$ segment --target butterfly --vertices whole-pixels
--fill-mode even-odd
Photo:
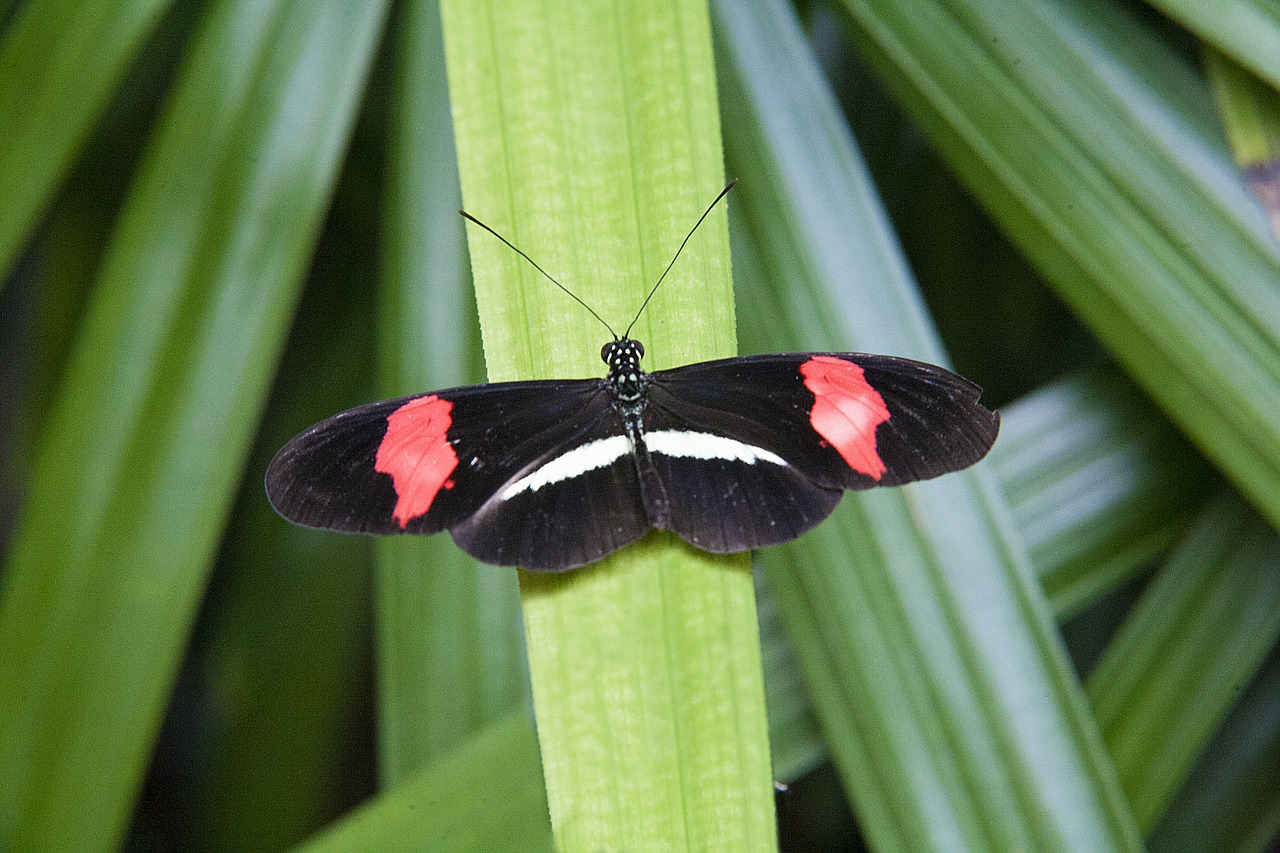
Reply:
[[[644,345],[630,336],[631,327],[602,346],[601,357],[608,369],[604,378],[505,382],[454,388],[359,406],[316,424],[287,442],[268,466],[265,491],[282,517],[300,525],[364,534],[431,534],[447,530],[462,549],[483,562],[540,571],[564,571],[591,563],[645,536],[651,528],[667,530],[706,552],[733,553],[791,541],[831,514],[845,491],[900,485],[966,468],[985,457],[999,432],[999,414],[979,404],[980,387],[942,367],[893,356],[834,352],[757,355],[702,362],[647,374],[641,367]],[[607,323],[524,253],[482,222],[462,213],[512,248],[602,322]],[[670,270],[691,236],[733,183],[705,211],[666,268]],[[637,319],[667,273],[663,273],[636,315]]]

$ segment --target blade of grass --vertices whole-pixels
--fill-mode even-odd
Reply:
[[[304,425],[369,399],[373,354],[368,344],[374,297],[365,278],[376,257],[361,203],[367,194],[370,137],[383,138],[367,125],[359,127],[345,162],[274,385],[219,553],[184,667],[206,704],[197,717],[206,735],[192,744],[161,736],[143,800],[156,795],[159,762],[188,761],[191,750],[202,754],[201,770],[174,797],[176,809],[138,808],[129,844],[145,850],[141,838],[171,838],[173,849],[280,850],[310,835],[365,792],[370,764],[354,754],[368,743],[356,735],[366,725],[372,548],[366,538],[335,536],[282,523],[263,496],[262,474],[275,452]],[[167,731],[191,728],[191,692],[172,703]],[[175,838],[175,826],[190,835]]]
[[[970,188],[1072,307],[1165,411],[1274,523],[1280,523],[1280,364],[1280,251],[1226,159],[1203,82],[1120,5],[1090,0],[967,0],[942,6],[929,0],[844,0],[853,31],[866,56]]]
[[[1179,792],[1148,839],[1149,848],[1157,853],[1194,852],[1213,850],[1259,853],[1274,849],[1276,836],[1280,834],[1280,787],[1276,783],[1276,769],[1280,764],[1280,648],[1274,648],[1266,663],[1202,755],[1185,786]]]
[[[325,2],[292,6],[230,2],[211,7],[120,222],[48,427],[23,517],[7,560],[0,610],[0,643],[6,650],[0,669],[0,767],[0,848],[106,850],[117,845],[236,484],[355,108],[383,12],[382,4]]]
[[[396,64],[381,273],[381,397],[393,397],[484,380],[474,302],[466,260],[445,70],[439,4],[433,0],[415,0],[401,5],[396,34]],[[526,693],[518,589],[513,573],[478,564],[443,537],[396,537],[377,542],[379,732],[381,777],[388,786],[412,773],[521,701]]]
[[[704,5],[694,1],[635,5],[448,2],[443,4],[446,49],[463,194],[466,208],[512,240],[620,329],[625,327],[699,213],[724,185],[709,29]],[[523,574],[521,584],[533,692],[553,826],[560,849],[680,848],[773,849],[776,843],[759,646],[748,557],[716,558],[682,546],[669,536],[655,535],[598,566],[558,576]],[[490,236],[472,232],[470,248],[490,379],[603,375],[597,352],[605,337],[597,322]],[[729,354],[735,350],[725,214],[710,215],[637,325],[652,369]]]
[[[0,206],[0,284],[27,236],[60,184],[74,157],[100,115],[137,49],[169,6],[172,0],[36,0],[23,4],[0,40],[0,195],[5,201]]]
[[[1206,71],[1237,166],[1241,168],[1250,189],[1261,203],[1269,218],[1273,234],[1280,238],[1280,93],[1216,50],[1209,49],[1205,54]]]
[[[1088,677],[1087,692],[1140,825],[1146,830],[1153,827],[1238,694],[1240,686],[1249,682],[1280,634],[1280,538],[1234,494],[1215,502],[1202,514],[1171,560],[1158,574]]]
[[[537,742],[526,711],[516,711],[501,717],[446,754],[296,849],[300,853],[312,853],[424,851],[483,852],[498,850],[549,851],[554,849],[539,765]]]
[[[812,693],[826,739],[872,845],[878,850],[1041,849],[1137,849],[1138,837],[1049,616],[988,475],[979,469],[902,489],[848,497],[835,517],[802,540],[760,555]],[[754,312],[752,349],[856,347],[939,361],[943,352],[891,239],[848,134],[789,10],[781,3],[716,3],[721,65],[729,164],[747,176],[734,211],[753,236],[764,269],[738,280],[744,316]]]
[[[1082,374],[1044,386],[1003,411],[1001,435],[990,456],[1043,587],[1059,620],[1065,620],[1132,578],[1180,537],[1197,510],[1220,483],[1210,468],[1128,380],[1111,367]]]
[[[1152,5],[1200,36],[1270,83],[1271,87],[1280,88],[1280,13],[1275,4],[1266,0],[1223,0],[1210,4],[1188,0],[1152,0]]]
[[[785,634],[785,629],[776,601],[764,580],[763,571],[756,574],[756,593],[763,661],[771,756],[774,779],[788,785],[818,766],[826,758],[826,749],[793,651]]]

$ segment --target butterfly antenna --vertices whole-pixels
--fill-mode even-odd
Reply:
[[[618,336],[612,328],[595,310],[549,274],[535,261],[527,254],[485,223],[463,210],[458,210],[460,215],[484,229],[494,236],[527,261],[546,278],[577,302],[606,327],[615,340],[618,340]]]
[[[669,264],[650,291],[623,335],[623,339],[627,339],[631,330],[647,306],[652,297],[680,256],[685,247],[698,228],[715,207],[737,183],[739,179],[735,178],[720,192],[707,208],[683,240]]]

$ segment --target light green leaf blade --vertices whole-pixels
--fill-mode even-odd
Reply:
[[[622,332],[704,206],[724,185],[706,7],[694,1],[608,7],[595,4],[482,4],[458,1],[442,6],[458,154],[465,207],[531,255]],[[773,849],[776,844],[760,657],[749,559],[711,557],[657,534],[599,566],[562,575],[522,575],[522,596],[539,736],[556,841],[565,850],[650,846]],[[600,325],[489,234],[471,232],[470,247],[490,378],[600,376]],[[734,341],[725,214],[710,215],[634,330],[648,347],[647,367],[665,367],[733,353]]]
[[[756,572],[756,595],[759,618],[773,775],[778,782],[790,784],[816,768],[827,756],[813,708],[791,645],[785,634],[785,628],[776,600],[764,580],[764,572]]]
[[[368,398],[373,354],[367,346],[375,296],[365,280],[374,255],[360,201],[364,196],[363,168],[371,135],[366,128],[353,137],[276,377],[218,554],[162,734],[157,744],[126,846],[143,849],[156,836],[168,837],[177,848],[197,845],[206,850],[284,849],[323,827],[349,802],[352,788],[367,780],[366,765],[354,756],[353,735],[365,724],[368,702],[372,551],[366,538],[333,536],[287,524],[265,498],[262,476],[275,452],[304,425]],[[200,720],[200,770],[171,787],[181,806],[162,810],[149,802],[168,766],[190,754],[191,742],[173,735],[190,726],[191,713]]]
[[[1061,623],[1144,572],[1186,532],[1194,513],[1221,482],[1210,475],[1207,464],[1186,464],[1194,454],[1167,421],[1115,368],[1105,366],[1046,385],[1001,410],[1001,436],[989,457],[1050,604]],[[775,773],[781,781],[792,782],[826,754],[812,717],[812,709],[772,594],[767,585],[757,588]],[[738,275],[746,275],[759,264],[744,257],[751,250],[750,233],[733,232]]]
[[[439,851],[484,853],[496,850],[545,851],[554,850],[538,761],[537,742],[527,714],[517,711],[499,718],[451,751],[296,849],[300,853]]]
[[[1134,577],[1175,542],[1220,480],[1131,382],[1111,367],[1072,376],[1036,390],[1003,411],[1001,435],[990,457],[1042,585],[1059,620],[1065,620]]]
[[[1274,847],[1274,840],[1280,832],[1280,788],[1275,783],[1275,768],[1280,765],[1280,647],[1273,650],[1258,676],[1244,693],[1206,750],[1191,775],[1149,837],[1149,849],[1163,853],[1229,850],[1244,853],[1259,853]]]

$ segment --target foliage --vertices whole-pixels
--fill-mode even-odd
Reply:
[[[1140,15],[1120,0],[853,0],[794,9],[779,0],[715,1],[677,2],[632,19],[603,4],[493,8],[497,37],[453,3],[442,20],[430,2],[26,2],[7,12],[0,37],[0,252],[8,272],[0,312],[0,849],[281,849],[311,836],[308,849],[549,849],[578,849],[679,821],[687,844],[738,827],[759,847],[773,845],[764,747],[771,749],[783,847],[848,844],[854,832],[872,849],[1265,849],[1280,829],[1272,767],[1280,750],[1280,538],[1280,252],[1225,145],[1215,102],[1261,193],[1275,147],[1239,140],[1273,124],[1280,27],[1264,0],[1233,0],[1231,16],[1168,0]],[[479,379],[481,340],[466,262],[445,77],[447,56],[465,200],[607,316],[625,320],[720,181],[720,157],[741,183],[728,202],[741,350],[861,348],[952,361],[1004,409],[1004,431],[990,459],[971,472],[889,493],[854,496],[814,535],[758,556],[759,651],[743,562],[727,568],[655,538],[606,567],[552,583],[470,563],[446,539],[378,544],[289,528],[264,506],[260,475],[274,448],[307,423],[366,399]],[[493,376],[598,373],[599,326],[497,245],[473,246],[485,361]],[[734,347],[722,218],[680,263],[640,326],[654,366],[728,353]],[[518,603],[523,600],[541,741],[534,737]],[[651,636],[636,653],[604,646],[612,633]],[[770,719],[766,745],[758,702],[761,658]],[[583,800],[602,811],[574,825]]]

